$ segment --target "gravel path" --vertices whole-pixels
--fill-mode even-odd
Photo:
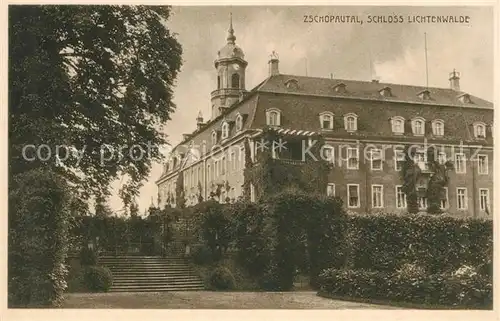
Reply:
[[[269,309],[388,309],[393,307],[328,299],[317,296],[315,292],[225,292],[194,291],[190,292],[171,292],[149,293],[72,293],[66,294],[66,299],[63,308],[126,308],[137,309],[141,308],[156,309]]]

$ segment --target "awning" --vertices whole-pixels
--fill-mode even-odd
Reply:
[[[278,129],[274,129],[275,132],[279,134],[285,135],[304,136],[312,136],[317,135],[317,132],[313,131],[300,130],[294,129],[288,129],[280,128]]]

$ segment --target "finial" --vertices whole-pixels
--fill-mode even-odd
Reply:
[[[228,32],[228,36],[227,39],[228,43],[233,44],[235,43],[236,37],[234,35],[234,31],[232,21],[232,12],[230,12],[230,24]]]
[[[276,51],[273,50],[270,56],[270,60],[278,60],[279,58],[278,53],[277,55]]]

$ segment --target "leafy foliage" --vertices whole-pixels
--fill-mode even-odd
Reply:
[[[69,226],[71,190],[59,176],[51,171],[31,170],[27,172],[16,175],[9,186],[8,280],[8,299],[10,307],[58,305],[61,301],[63,293],[66,288],[65,278],[67,274],[65,263],[69,241],[68,232]]]
[[[85,269],[83,278],[85,286],[91,291],[96,292],[107,292],[111,287],[113,283],[113,278],[111,273],[109,269],[105,267],[99,266],[90,266]]]
[[[493,229],[491,220],[473,219],[459,219],[448,216],[418,215],[407,216],[383,214],[366,216],[361,215],[349,216],[348,221],[348,230],[357,237],[351,241],[353,269],[369,269],[393,272],[405,264],[416,262],[431,274],[453,270],[464,264],[479,266],[487,263],[493,255]]]
[[[492,281],[478,274],[457,275],[450,273],[441,273],[433,274],[417,273],[407,277],[402,277],[396,273],[376,271],[335,269],[331,268],[324,271],[321,275],[321,294],[353,298],[388,300],[395,302],[400,302],[449,306],[454,306],[464,308],[482,308],[491,309],[493,305],[492,296]]]
[[[210,276],[209,282],[211,289],[216,290],[233,290],[235,287],[235,279],[233,275],[230,270],[226,267],[222,266],[217,266],[212,272]]]
[[[184,177],[183,172],[179,172],[179,173],[177,177],[175,188],[175,195],[176,207],[182,209],[186,207],[186,201],[184,187]]]
[[[82,246],[82,248],[80,252],[80,264],[83,266],[92,266],[97,265],[98,257],[98,256],[95,250],[91,249],[86,246]]]
[[[404,155],[405,159],[403,163],[401,172],[403,183],[402,190],[406,195],[407,204],[407,208],[409,213],[418,213],[419,209],[418,203],[417,184],[419,178],[421,174],[421,170],[419,166],[414,162],[414,150],[411,150],[409,145],[405,145],[404,151]]]
[[[448,184],[449,180],[449,176],[448,173],[454,169],[454,164],[450,161],[448,161],[443,164],[439,163],[435,156],[435,152],[433,148],[429,148],[428,153],[428,164],[429,168],[432,173],[431,177],[429,179],[427,191],[428,206],[427,213],[432,214],[438,214],[442,213],[441,206],[441,200],[446,198],[445,192],[445,188]]]
[[[172,101],[174,81],[181,67],[181,45],[164,25],[170,14],[170,6],[144,6],[76,5],[72,6],[54,5],[34,6],[9,6],[9,167],[11,176],[33,168],[50,167],[78,185],[82,196],[106,194],[110,184],[120,173],[129,177],[120,194],[127,205],[138,192],[141,180],[149,175],[151,163],[162,159],[158,149],[150,147],[165,144],[165,136],[157,129],[169,119],[175,107]],[[69,146],[85,153],[62,153],[65,166],[58,166],[54,156],[47,162],[39,160],[29,161],[22,156],[23,147],[31,143],[37,147],[43,144],[48,145],[52,154],[59,145]],[[114,158],[101,165],[101,150],[103,146],[114,148]],[[139,146],[148,153],[147,157],[140,157]],[[116,150],[121,148],[124,157],[120,159]],[[32,157],[35,151],[31,150],[27,156]],[[105,148],[106,158],[110,149]]]

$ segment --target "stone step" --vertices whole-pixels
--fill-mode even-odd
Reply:
[[[186,285],[199,284],[203,284],[203,282],[199,280],[195,279],[191,280],[167,280],[169,281],[161,280],[146,280],[148,281],[142,280],[127,280],[113,281],[113,286],[123,286],[127,285],[134,286],[144,286],[149,285],[147,286],[156,285]]]
[[[192,286],[168,286],[134,287],[129,286],[121,287],[112,287],[108,292],[156,292],[179,291],[201,291],[205,290],[205,287],[201,285],[194,285]]]
[[[152,283],[161,282],[165,283],[174,282],[200,282],[200,278],[192,276],[194,277],[185,277],[163,278],[121,278],[113,279],[113,284],[119,284],[131,282],[136,283],[144,282],[145,283]]]

